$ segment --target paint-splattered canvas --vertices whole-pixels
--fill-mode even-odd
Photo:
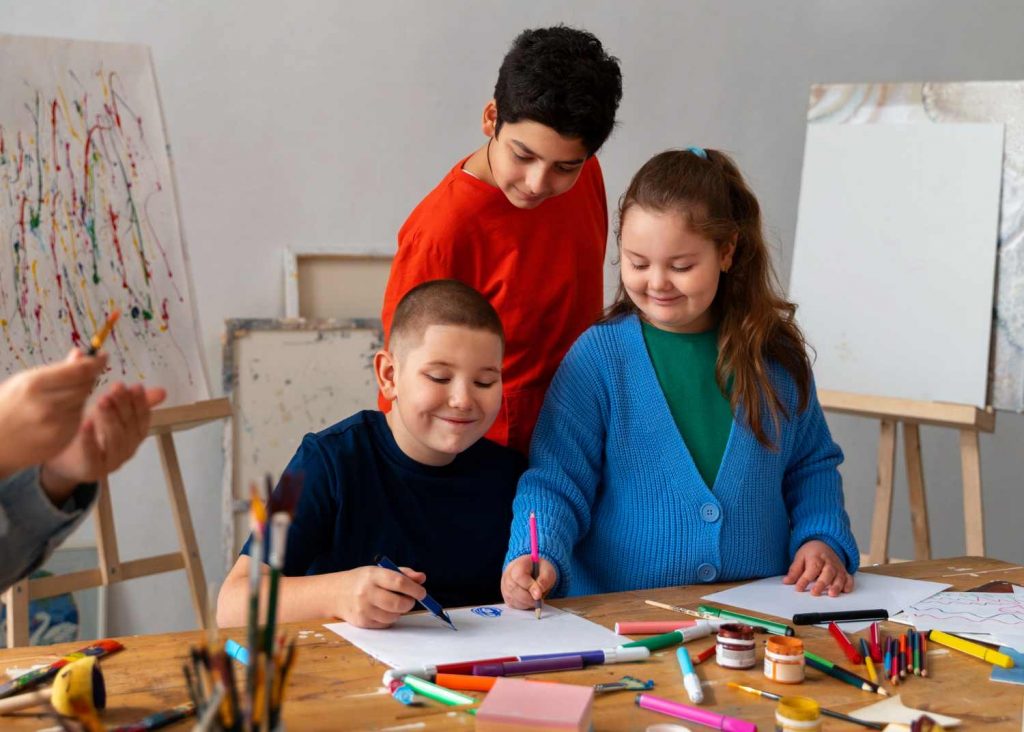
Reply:
[[[105,348],[111,357],[107,380],[145,381],[169,389],[168,405],[192,403],[209,397],[168,146],[149,48],[144,46],[19,37],[0,35],[0,356],[0,377],[32,365],[60,359],[73,347],[85,344],[115,308],[123,314]]]
[[[808,124],[835,124],[968,123],[983,122],[1005,123],[1005,136],[995,298],[990,355],[989,404],[999,409],[1024,412],[1024,81],[1010,82],[903,83],[881,84],[821,84],[812,87],[808,115]]]

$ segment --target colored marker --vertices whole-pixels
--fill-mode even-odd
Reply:
[[[404,684],[412,689],[417,694],[449,706],[475,704],[477,699],[437,685],[413,675],[407,675],[404,679]]]
[[[446,674],[438,673],[434,679],[434,683],[449,689],[467,691],[482,691],[486,692],[491,690],[496,682],[498,677],[494,676],[480,676],[457,674]]]
[[[1013,668],[1015,664],[1010,656],[988,648],[980,644],[936,630],[931,630],[927,636],[930,640],[953,649],[957,650],[1003,668]]]
[[[677,650],[677,658],[683,678],[684,686],[691,702],[695,704],[700,704],[704,698],[700,679],[696,673],[690,656],[686,648],[682,647]]]
[[[861,637],[860,641],[861,649],[865,666],[868,673],[869,680],[873,683],[879,683],[878,677],[870,653],[867,641]]]
[[[242,664],[248,666],[250,661],[248,649],[232,639],[227,639],[225,643],[225,651],[227,655]]]
[[[422,606],[431,614],[444,622],[453,630],[457,630],[450,618],[448,614],[439,603],[428,594],[421,600],[416,601]],[[377,558],[377,566],[400,573],[402,571],[386,555],[379,555]]]
[[[869,728],[882,730],[886,727],[886,723],[866,721],[824,708],[820,708],[821,714]],[[780,695],[752,687],[742,685],[735,682],[728,682],[728,687],[754,694],[768,699],[777,700],[781,699]]]
[[[114,309],[102,327],[90,340],[90,344],[86,352],[88,356],[95,356],[99,351],[120,316],[120,310]]]
[[[582,669],[584,665],[582,657],[578,655],[571,655],[509,662],[482,664],[474,666],[472,674],[476,676],[508,676],[523,675]]]
[[[699,621],[693,626],[675,630],[662,634],[623,644],[620,648],[629,648],[644,647],[654,651],[675,645],[711,635],[717,627],[707,622]]]
[[[718,714],[712,711],[683,704],[649,694],[639,693],[634,700],[639,707],[727,732],[757,732],[757,725],[751,722]]]
[[[861,656],[854,647],[849,639],[846,635],[835,622],[830,622],[828,626],[828,630],[850,662],[855,665],[860,665],[863,661]]]
[[[536,581],[539,577],[540,561],[537,523],[535,513],[531,511],[529,519],[529,528],[531,547],[532,577]],[[535,599],[535,615],[537,620],[541,619],[542,599]]]
[[[885,620],[889,617],[886,609],[871,609],[865,610],[825,612],[798,613],[793,615],[792,619],[793,625],[808,625],[832,622],[843,622]]]
[[[616,634],[629,636],[634,635],[646,635],[663,634],[676,630],[694,626],[698,622],[697,618],[692,620],[662,621],[620,621],[615,623],[614,630]]]
[[[433,665],[397,668],[386,670],[381,681],[384,686],[389,686],[392,681],[401,679],[410,674],[424,678],[433,678],[440,674],[452,674],[471,675],[475,666],[487,664],[505,663],[575,656],[581,657],[585,666],[631,662],[645,660],[650,657],[650,651],[646,648],[619,648],[545,654],[539,654],[482,659]]]
[[[698,605],[698,611],[704,613],[717,617],[730,619],[741,623],[763,628],[769,633],[779,635],[792,636],[796,635],[794,629],[782,623],[758,618],[746,615],[736,612],[707,605]]]

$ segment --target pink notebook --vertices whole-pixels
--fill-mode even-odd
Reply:
[[[500,677],[479,707],[476,716],[476,732],[511,732],[515,730],[575,730],[582,732],[590,731],[594,691],[592,687]]]

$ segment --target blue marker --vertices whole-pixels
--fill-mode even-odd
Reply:
[[[444,622],[454,630],[457,630],[447,613],[439,603],[428,594],[421,600],[416,601],[433,615]],[[397,572],[401,573],[401,569],[385,555],[378,555],[376,559],[377,566]]]
[[[690,699],[695,704],[700,704],[703,700],[703,694],[700,679],[696,673],[687,649],[682,647],[677,650],[677,657],[683,677],[684,686]]]
[[[248,649],[232,639],[228,639],[225,643],[225,651],[227,655],[244,665],[249,666],[249,653]]]

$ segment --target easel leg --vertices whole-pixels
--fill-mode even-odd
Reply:
[[[916,560],[931,559],[930,534],[920,446],[919,426],[915,423],[902,423],[903,429],[910,509],[914,539],[914,556]]]
[[[95,515],[97,534],[97,550],[99,565],[102,581],[102,585],[107,586],[120,580],[120,563],[108,477],[102,477],[99,482],[99,490]]]
[[[192,523],[191,517],[172,434],[163,433],[158,436],[158,448],[168,488],[171,505],[178,533],[196,616],[200,627],[205,629],[207,603],[205,578]]]
[[[29,645],[29,619],[28,606],[29,602],[28,579],[16,583],[3,593],[3,601],[6,608],[6,644],[8,648]]]
[[[981,479],[979,438],[977,430],[963,429],[960,432],[960,443],[962,467],[966,553],[971,556],[985,556],[984,525]]]
[[[888,547],[892,507],[896,435],[896,422],[891,420],[882,420],[880,428],[875,501],[869,556],[869,562],[873,564],[882,564],[888,561]]]

